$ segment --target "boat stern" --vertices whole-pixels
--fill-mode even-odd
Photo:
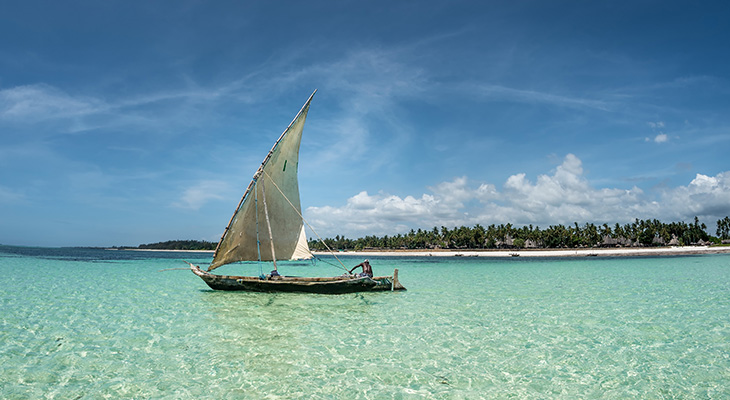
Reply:
[[[408,290],[399,282],[398,275],[398,268],[394,269],[392,284],[392,289],[390,290]]]

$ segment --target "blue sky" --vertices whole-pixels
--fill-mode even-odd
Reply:
[[[306,2],[92,1],[48,2],[2,2],[0,31],[0,243],[43,246],[130,245],[175,239],[200,239],[217,241],[258,164],[313,90],[317,88],[305,129],[299,168],[304,215],[321,236],[405,233],[410,229],[481,224],[537,225],[629,222],[636,218],[690,222],[696,214],[714,232],[715,220],[730,214],[730,26],[730,3],[654,1],[448,1],[310,1]]]

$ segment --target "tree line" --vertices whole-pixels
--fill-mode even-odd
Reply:
[[[168,241],[148,244],[142,244],[137,247],[140,249],[169,250],[215,250],[217,243],[197,240],[172,240]]]
[[[503,249],[526,248],[572,248],[595,247],[639,247],[708,244],[730,239],[730,218],[726,217],[717,221],[716,237],[707,234],[707,226],[696,217],[692,223],[680,222],[664,223],[658,220],[638,220],[622,225],[618,223],[612,225],[606,224],[598,225],[587,223],[581,226],[576,222],[573,226],[552,225],[544,229],[532,225],[517,227],[510,224],[490,225],[486,227],[478,224],[472,227],[457,227],[450,229],[444,226],[435,227],[430,230],[411,230],[407,233],[390,236],[367,236],[356,239],[350,239],[340,235],[322,240],[333,250],[398,249]],[[309,238],[310,249],[320,251],[327,249],[322,242]]]
[[[511,224],[490,225],[486,228],[478,224],[473,227],[457,227],[450,229],[444,226],[435,227],[430,230],[411,230],[407,233],[390,236],[367,236],[356,239],[351,239],[338,235],[333,238],[327,238],[323,240],[332,250],[397,249],[503,249],[526,248],[570,248],[593,247],[637,247],[717,243],[730,240],[730,216],[717,221],[716,237],[709,235],[705,224],[696,217],[692,223],[679,222],[663,223],[657,220],[638,220],[622,225],[618,223],[611,225],[606,224],[598,225],[587,223],[581,226],[576,223],[572,226],[552,225],[545,229],[532,225],[516,227]],[[215,250],[218,243],[198,240],[172,240],[148,244],[141,244],[136,248],[143,249],[168,250]],[[309,238],[309,245],[312,250],[321,251],[327,249],[322,242]]]

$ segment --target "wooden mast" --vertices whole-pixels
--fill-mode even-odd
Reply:
[[[262,180],[262,197],[264,206],[264,210],[268,231],[270,243],[272,259],[274,268],[274,271],[277,271],[276,258],[273,239],[268,211],[265,192],[265,186],[263,178]]]

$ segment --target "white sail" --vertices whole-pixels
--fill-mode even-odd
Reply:
[[[303,127],[315,90],[292,122],[279,138],[255,174],[219,243],[208,271],[227,264],[239,261],[273,261],[272,249],[277,260],[307,259],[312,257],[306,240],[301,211],[298,181],[298,159]],[[265,207],[268,211],[269,224],[266,220]],[[264,208],[264,194],[267,204]]]

